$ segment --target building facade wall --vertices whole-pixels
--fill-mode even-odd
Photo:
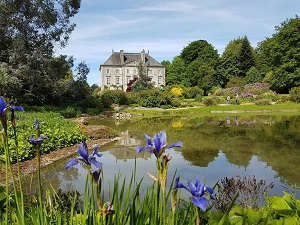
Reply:
[[[102,82],[101,89],[104,90],[108,89],[109,90],[122,90],[126,91],[128,82],[134,78],[134,77],[138,76],[138,70],[136,66],[136,65],[112,66],[106,65],[102,65],[100,71],[101,80]],[[148,75],[151,79],[151,80],[154,84],[155,87],[165,86],[165,67],[161,66],[157,67],[150,67],[150,66],[146,68],[148,71]]]
[[[119,65],[105,65],[105,64],[100,66],[101,88],[103,90],[122,90],[126,91],[128,82],[138,75],[138,70],[137,66],[139,62],[134,61],[132,62],[123,64]],[[165,86],[165,67],[161,65],[159,66],[146,66],[147,72],[148,70],[148,75],[153,83],[155,87]],[[123,51],[120,51],[120,52],[123,58]],[[140,57],[143,59],[144,56]]]

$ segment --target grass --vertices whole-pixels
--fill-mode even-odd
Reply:
[[[277,104],[269,105],[257,105],[249,103],[246,103],[238,105],[233,105],[235,104],[229,105],[221,104],[214,106],[205,106],[201,105],[192,107],[181,108],[165,109],[156,108],[154,109],[134,107],[134,108],[129,107],[124,110],[125,112],[130,113],[134,115],[153,116],[168,115],[176,115],[197,114],[197,116],[201,115],[205,116],[209,115],[218,114],[238,113],[240,114],[245,113],[250,114],[248,113],[259,114],[284,114],[289,113],[294,114],[298,114],[300,110],[300,104],[291,102],[286,102]]]

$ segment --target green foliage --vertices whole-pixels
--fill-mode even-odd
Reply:
[[[295,87],[290,90],[290,99],[291,101],[299,103],[300,101],[300,86],[296,87]]]
[[[273,102],[269,99],[260,99],[254,102],[256,103],[254,104],[259,105],[271,105],[272,103]]]
[[[148,73],[145,66],[141,60],[137,66],[138,72],[138,78],[131,86],[131,90],[134,91],[138,92],[136,91],[148,90],[153,88],[153,83],[152,85],[151,79],[148,75]]]
[[[137,93],[136,98],[136,103],[143,107],[160,107],[164,105],[172,105],[172,101],[170,95],[167,93],[154,89],[152,90],[145,90]]]
[[[27,140],[30,138],[34,137],[34,121],[38,118],[40,122],[42,129],[42,135],[48,136],[46,140],[45,140],[41,149],[41,153],[48,153],[55,150],[65,147],[73,145],[80,142],[84,136],[80,128],[73,122],[65,119],[58,113],[51,112],[45,113],[28,113],[18,113],[17,118],[17,130],[19,134],[18,136],[19,150],[19,160],[22,161],[32,159],[36,154],[35,150]],[[16,153],[15,146],[14,142],[9,142],[9,146],[10,154],[12,162],[16,162]],[[5,159],[3,147],[4,146],[0,145],[0,160],[3,161]],[[8,132],[9,136],[13,136],[12,126],[9,126]]]
[[[239,76],[244,77],[245,77],[247,73],[250,69],[251,67],[255,67],[256,63],[255,62],[255,58],[254,51],[253,47],[251,47],[250,43],[247,37],[245,36],[242,40],[241,47],[239,53],[239,64],[238,66],[240,71]]]
[[[55,54],[55,48],[65,47],[68,41],[69,36],[74,29],[75,25],[71,23],[70,19],[78,13],[81,4],[80,0],[68,1],[49,0],[45,2],[41,2],[19,1],[20,2],[9,1],[1,2],[0,13],[0,25],[1,23],[0,36],[1,41],[0,48],[0,63],[5,63],[1,65],[8,69],[10,75],[21,81],[22,86],[20,89],[19,101],[36,104],[49,102],[55,94],[56,84],[59,80],[63,80],[69,76],[68,72],[72,66],[73,60],[67,60],[65,56],[60,56],[62,60],[56,60]],[[23,99],[26,93],[27,97]]]
[[[16,76],[9,75],[6,69],[1,67],[1,63],[0,66],[0,81],[1,79],[0,86],[0,96],[2,96],[8,99],[16,99],[20,93],[21,83],[18,78],[14,77]]]
[[[81,111],[77,108],[70,106],[68,106],[68,107],[62,110],[60,110],[60,113],[63,117],[68,118],[72,118],[79,117],[81,113]]]
[[[210,97],[208,98],[207,98],[203,100],[203,104],[206,106],[213,106],[217,105],[220,101],[218,97]]]
[[[109,108],[112,104],[116,104],[125,105],[129,103],[127,96],[128,93],[125,92],[120,90],[105,90],[100,94],[100,98],[102,103],[105,108]]]
[[[299,224],[300,222],[299,216],[300,210],[300,202],[295,196],[291,195],[286,192],[285,191],[283,197],[276,196],[268,197],[266,199],[266,206],[258,210],[253,209],[249,207],[245,208],[239,206],[235,206],[231,209],[228,217],[228,221],[232,224]]]
[[[262,76],[256,67],[251,67],[246,73],[245,79],[244,79],[247,84],[252,83],[262,82],[263,78]]]
[[[187,75],[185,63],[184,63],[183,59],[178,56],[175,56],[171,64],[167,67],[166,68],[166,83],[168,86],[173,85],[177,85],[181,84],[185,86],[190,86],[190,82]]]
[[[239,63],[239,53],[241,46],[242,42],[242,38],[239,38],[229,42],[224,51],[220,59],[218,67],[217,77],[218,83],[221,87],[225,87],[228,81],[229,81],[231,77],[237,76],[240,74]]]
[[[270,84],[272,89],[280,93],[288,93],[291,88],[294,87],[299,86],[300,82],[299,78],[300,72],[300,55],[299,51],[300,47],[299,45],[300,37],[300,19],[297,15],[295,18],[288,19],[280,24],[280,26],[275,26],[276,32],[271,38],[267,38],[263,41],[259,43],[258,50],[259,60],[261,65],[260,66],[265,73],[272,71],[272,76],[268,77],[268,81]]]
[[[233,78],[232,76],[226,86],[227,88],[236,87],[243,87],[246,83],[244,79],[238,76],[234,76]]]
[[[195,98],[195,102],[202,102],[202,96],[198,96]]]
[[[183,97],[187,99],[191,99],[196,97],[198,96],[202,96],[204,95],[204,91],[197,86],[193,87],[184,87],[183,90],[183,94],[182,92]]]
[[[205,40],[198,40],[192,42],[182,50],[180,56],[183,60],[185,63],[185,65],[188,65],[194,61],[197,60],[201,62],[205,62],[214,67],[217,64],[218,60],[218,55],[217,50],[213,49],[215,48]]]

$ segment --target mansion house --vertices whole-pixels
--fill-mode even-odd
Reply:
[[[101,90],[122,90],[126,91],[128,83],[135,78],[138,77],[138,69],[137,67],[141,61],[141,64],[146,68],[147,74],[150,78],[155,87],[165,86],[165,66],[161,64],[153,58],[147,52],[146,54],[144,50],[140,53],[126,53],[122,50],[119,52],[112,52],[112,54],[100,67],[100,74],[102,83]]]

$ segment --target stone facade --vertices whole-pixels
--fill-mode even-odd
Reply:
[[[141,61],[155,87],[165,86],[165,67],[154,59],[147,53],[143,49],[141,53],[126,53],[122,50],[119,52],[112,52],[112,55],[106,60],[104,64],[100,65],[100,73],[102,84],[101,89],[103,90],[107,89],[112,90],[122,90],[126,91],[128,82],[138,76],[138,69],[137,67]]]

